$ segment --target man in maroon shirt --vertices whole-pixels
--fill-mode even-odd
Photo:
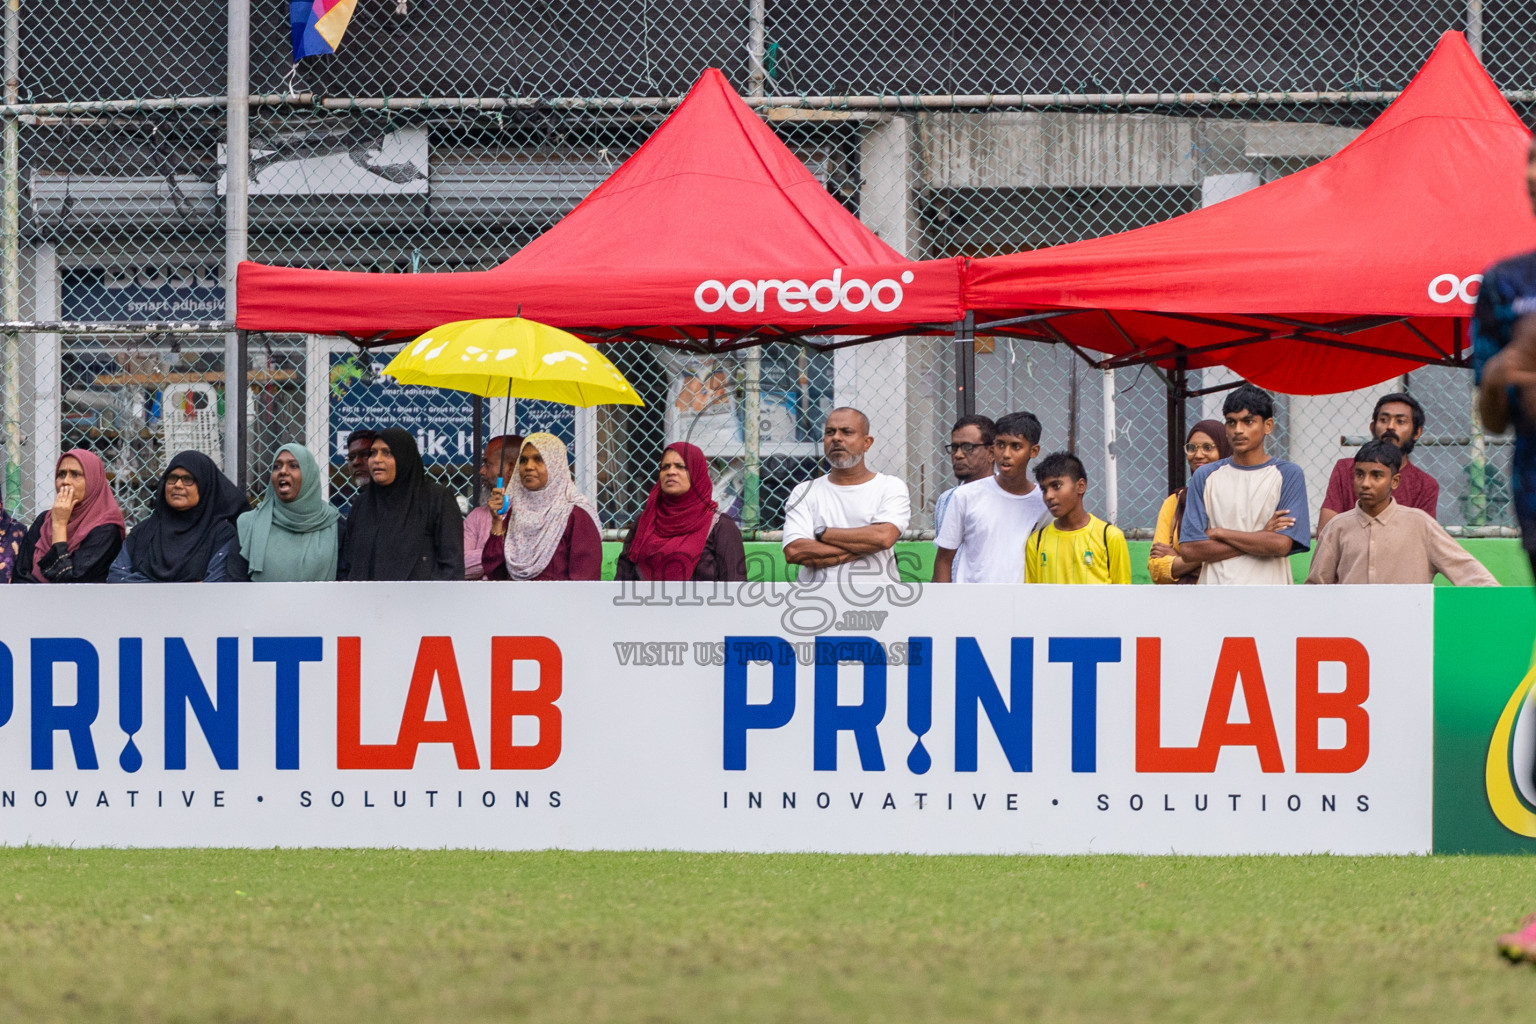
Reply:
[[[1410,463],[1409,456],[1425,427],[1425,413],[1419,402],[1407,393],[1391,393],[1377,400],[1370,428],[1373,439],[1391,441],[1397,445],[1403,457],[1399,484],[1393,496],[1400,505],[1420,509],[1433,518],[1437,518],[1439,484],[1432,476]],[[1333,469],[1318,518],[1319,535],[1333,517],[1355,507],[1354,458],[1348,457],[1338,461]]]

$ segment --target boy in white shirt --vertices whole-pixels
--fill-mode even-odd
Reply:
[[[997,420],[993,451],[997,470],[991,478],[970,483],[956,491],[935,541],[937,549],[933,581],[965,583],[1016,583],[1024,578],[1024,546],[1033,530],[1051,519],[1039,488],[1029,475],[1029,464],[1040,452],[1041,422],[1029,412],[1014,412]]]
[[[800,565],[799,583],[860,579],[900,580],[892,548],[910,522],[910,500],[906,484],[897,478],[868,470],[863,460],[872,443],[867,416],[855,409],[843,407],[831,411],[824,427],[824,454],[831,468],[827,474],[796,486],[787,503],[783,535],[784,556],[787,563]]]

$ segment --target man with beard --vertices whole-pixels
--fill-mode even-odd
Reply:
[[[1439,486],[1434,477],[1411,464],[1409,456],[1425,428],[1425,413],[1420,403],[1407,393],[1393,393],[1381,397],[1376,403],[1370,427],[1372,439],[1389,441],[1396,445],[1402,456],[1400,479],[1392,498],[1400,505],[1422,510],[1433,519],[1437,516]],[[1355,457],[1347,457],[1337,462],[1330,477],[1326,494],[1319,513],[1318,526],[1319,536],[1332,518],[1356,507],[1354,473]]]
[[[803,583],[861,578],[900,581],[892,548],[910,521],[910,500],[906,484],[897,478],[868,470],[863,459],[873,442],[868,418],[855,408],[841,407],[830,412],[824,428],[824,453],[831,471],[797,486],[788,499],[783,535],[785,562],[801,565],[799,581]]]
[[[345,469],[350,485],[333,490],[330,500],[332,505],[340,510],[344,518],[348,514],[352,500],[360,491],[371,483],[369,460],[373,443],[378,433],[371,429],[361,428],[351,431],[346,440],[346,464]]]

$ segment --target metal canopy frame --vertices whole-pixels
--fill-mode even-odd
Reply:
[[[1151,346],[1139,345],[1117,320],[1114,312],[1106,309],[1072,309],[1050,311],[975,324],[978,332],[1067,345],[1091,366],[1102,370],[1165,363],[1178,359],[1202,356],[1262,342],[1291,340],[1434,365],[1461,367],[1469,366],[1461,349],[1447,352],[1415,326],[1410,317],[1389,315],[1359,317],[1322,324],[1278,315],[1252,315],[1240,320],[1161,311],[1134,311],[1139,314],[1180,322],[1232,330],[1238,334],[1233,339],[1188,346],[1165,336]],[[1102,315],[1132,351],[1098,358],[1067,338],[1051,321],[1062,317],[1095,313]],[[1398,351],[1347,340],[1351,335],[1400,323],[1423,345],[1425,352]]]
[[[845,340],[830,342],[811,341],[807,339],[839,336],[835,325],[788,329],[765,323],[748,328],[704,325],[688,328],[672,325],[634,325],[618,328],[591,328],[569,327],[560,329],[597,342],[634,342],[654,344],[668,348],[700,354],[719,354],[748,349],[775,342],[790,343],[816,352],[827,352],[862,344],[912,335],[948,335],[957,330],[960,320],[911,324],[879,333],[844,336]],[[373,348],[410,340],[386,331],[365,337],[347,334],[335,335],[349,339],[360,348]],[[701,337],[691,332],[703,332]]]
[[[1463,347],[1453,345],[1450,352],[1435,343],[1406,316],[1361,316],[1329,323],[1318,323],[1275,314],[1249,315],[1240,320],[1152,310],[1135,310],[1138,314],[1238,332],[1231,340],[1187,346],[1165,336],[1149,346],[1138,343],[1109,309],[1074,308],[1041,311],[972,325],[972,332],[1064,345],[1090,366],[1101,371],[1147,365],[1163,380],[1167,395],[1168,482],[1170,492],[1185,486],[1186,467],[1182,455],[1187,416],[1186,400],[1237,388],[1241,381],[1194,389],[1188,387],[1189,360],[1268,341],[1292,341],[1433,365],[1464,368],[1469,366]],[[1052,322],[1062,317],[1100,313],[1130,350],[1118,355],[1095,355],[1070,339]],[[1352,335],[1401,323],[1424,347],[1425,353],[1396,351],[1348,340]],[[1453,318],[1455,334],[1462,334],[1465,318]]]
[[[1078,308],[1046,310],[978,323],[973,310],[957,321],[915,323],[884,332],[825,342],[808,340],[836,335],[834,326],[785,329],[768,323],[751,327],[635,325],[620,328],[570,329],[595,341],[648,343],[699,354],[723,354],[777,342],[795,344],[810,351],[827,352],[903,336],[951,336],[955,344],[956,407],[961,416],[975,413],[975,337],[979,333],[1066,346],[1088,365],[1100,371],[1147,366],[1164,382],[1167,393],[1169,488],[1174,491],[1185,484],[1185,465],[1181,457],[1188,399],[1236,388],[1239,382],[1194,389],[1188,387],[1189,360],[1269,341],[1292,341],[1439,366],[1464,368],[1470,365],[1461,346],[1446,352],[1405,316],[1361,316],[1329,323],[1316,323],[1276,314],[1248,315],[1239,320],[1152,310],[1134,311],[1170,321],[1233,330],[1235,337],[1214,343],[1186,346],[1165,335],[1152,345],[1139,345],[1109,309]],[[0,333],[142,334],[149,335],[224,333],[236,330],[230,321],[120,322],[17,321],[0,321]],[[1117,355],[1096,355],[1073,341],[1052,321],[1087,314],[1101,314],[1130,350]],[[1401,352],[1348,340],[1352,335],[1400,323],[1423,345],[1424,352]],[[341,334],[363,351],[407,340],[385,331],[365,336]],[[474,458],[478,464],[484,436],[483,403],[475,402]],[[243,365],[235,367],[235,393],[243,426]],[[1465,318],[1454,318],[1457,335],[1463,330]],[[239,331],[242,347],[248,332]]]

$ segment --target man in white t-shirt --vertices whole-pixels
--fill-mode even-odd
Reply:
[[[799,580],[803,583],[837,580],[867,579],[900,581],[892,548],[910,521],[910,498],[904,481],[867,469],[863,460],[873,441],[867,416],[855,409],[843,407],[831,411],[825,424],[823,444],[825,457],[831,468],[827,474],[796,486],[787,503],[783,534],[784,560],[801,566]]]
[[[955,486],[940,493],[934,505],[934,530],[941,530],[948,506],[960,486],[989,478],[994,472],[993,442],[996,426],[990,418],[979,415],[965,415],[956,420],[951,432],[951,442],[945,446],[946,453],[950,455],[952,467],[957,482]]]
[[[1051,520],[1040,489],[1029,475],[1029,463],[1040,454],[1041,423],[1029,412],[1014,412],[997,420],[993,447],[996,469],[994,476],[964,486],[956,491],[935,540],[936,552],[933,582],[938,583],[1018,583],[1024,579],[1024,546],[1034,528]]]

